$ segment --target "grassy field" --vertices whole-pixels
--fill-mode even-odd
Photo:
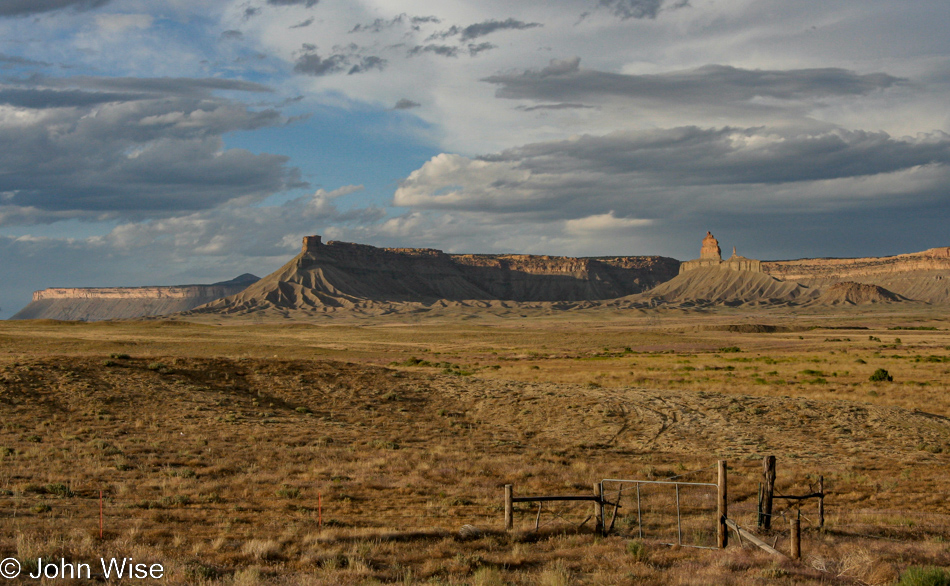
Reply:
[[[927,584],[922,567],[950,567],[950,322],[936,311],[886,309],[798,314],[777,311],[659,312],[580,312],[520,318],[464,315],[330,319],[314,324],[229,322],[118,322],[112,323],[0,322],[0,555],[17,557],[32,573],[37,559],[86,561],[119,555],[166,566],[165,584],[346,584],[385,583],[502,584],[745,584],[754,583]],[[779,494],[811,493],[822,474],[828,495],[825,528],[817,529],[814,500],[802,506],[803,561],[782,560],[734,540],[726,551],[663,545],[678,540],[670,492],[645,494],[646,532],[640,539],[634,500],[626,493],[610,537],[594,534],[589,503],[518,507],[515,532],[502,531],[503,485],[514,484],[516,494],[590,494],[592,484],[608,477],[713,482],[718,458],[730,466],[730,516],[753,530],[762,456],[777,456]],[[686,544],[710,545],[710,494],[700,489],[682,495]],[[782,502],[767,541],[788,551],[788,518],[799,513]],[[876,370],[886,369],[893,381],[870,382]],[[103,536],[99,532],[99,493],[103,493]]]

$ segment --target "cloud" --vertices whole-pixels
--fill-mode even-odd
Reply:
[[[287,167],[288,157],[225,148],[221,137],[228,132],[255,129],[283,124],[285,119],[274,109],[253,110],[238,102],[212,96],[207,87],[247,87],[222,80],[116,80],[98,80],[100,88],[146,89],[142,92],[55,90],[47,88],[0,88],[0,141],[0,221],[1,225],[45,223],[71,218],[86,219],[160,217],[186,210],[210,209],[227,203],[259,201],[272,194],[302,184],[297,169]],[[80,80],[86,85],[95,85],[90,77]],[[171,91],[159,92],[161,86]]]
[[[542,104],[534,106],[518,106],[514,109],[527,112],[531,111],[546,110],[584,109],[594,109],[597,107],[576,103],[559,103],[555,104]]]
[[[135,29],[144,30],[150,28],[153,22],[153,16],[146,14],[99,14],[95,16],[96,25],[101,31],[112,34],[120,33],[129,29]]]
[[[499,31],[508,30],[524,30],[544,26],[540,23],[534,22],[530,23],[510,18],[502,21],[493,19],[469,25],[464,27],[458,26],[452,26],[447,30],[433,34],[428,40],[445,39],[455,36],[460,36],[460,41],[465,42]]]
[[[411,99],[402,98],[397,101],[393,109],[396,110],[402,110],[416,108],[421,107],[420,103],[410,100]]]
[[[568,220],[564,222],[566,232],[572,235],[586,237],[601,237],[621,233],[652,224],[651,220],[632,218],[619,218],[615,216],[613,210],[605,214],[599,214]]]
[[[579,58],[553,61],[544,69],[494,75],[482,80],[499,86],[495,96],[502,98],[553,101],[599,101],[614,98],[670,104],[700,104],[704,106],[748,103],[757,99],[771,99],[780,101],[813,100],[842,96],[862,96],[901,84],[905,80],[883,73],[862,74],[838,68],[826,68],[783,70],[753,70],[721,65],[709,65],[693,69],[650,75],[621,74],[581,69]]]
[[[468,51],[471,56],[474,56],[482,52],[494,49],[498,47],[497,45],[487,42],[476,44],[468,44]]]
[[[7,66],[24,66],[47,67],[53,66],[51,63],[24,58],[23,57],[4,54],[0,52],[0,65]]]
[[[7,16],[27,16],[65,9],[71,9],[79,11],[91,10],[108,4],[111,0],[4,0],[0,5],[0,17]]]
[[[606,7],[616,16],[624,20],[631,19],[655,19],[663,7],[665,0],[600,0],[600,6]],[[674,9],[683,8],[689,6],[689,0],[679,0],[667,9]]]
[[[394,205],[418,210],[456,211],[519,217],[524,221],[570,220],[613,213],[622,218],[652,219],[729,209],[736,213],[831,210],[890,204],[896,196],[918,203],[947,196],[945,183],[950,177],[950,135],[938,132],[911,138],[894,138],[885,133],[831,129],[820,131],[759,128],[684,128],[618,133],[602,136],[579,136],[566,140],[531,144],[475,159],[449,154],[437,155],[407,177],[394,194]]]
[[[402,13],[390,19],[378,18],[369,23],[355,25],[348,33],[379,33],[397,26],[408,24],[411,29],[418,32],[423,24],[442,22],[436,16],[410,16],[406,13]]]
[[[238,41],[243,39],[244,35],[241,31],[235,30],[227,30],[222,32],[218,39],[225,41]]]
[[[315,19],[311,17],[288,28],[293,29],[305,28],[309,26],[314,23]]]
[[[346,70],[349,75],[368,72],[372,70],[382,71],[386,68],[387,60],[377,56],[363,56],[359,54],[359,47],[350,44],[346,53],[335,53],[326,57],[320,57],[315,46],[311,45],[304,45],[304,51],[297,59],[294,66],[294,72],[317,77],[339,73]]]
[[[319,0],[267,0],[267,5],[280,6],[284,6],[301,5],[307,8],[310,8],[318,4]]]
[[[457,57],[459,52],[458,47],[446,45],[427,44],[429,45],[418,45],[410,49],[407,56],[414,56],[426,53],[431,53],[445,57]]]
[[[220,78],[154,77],[111,77],[76,76],[67,78],[55,78],[49,77],[35,78],[34,84],[54,88],[74,87],[98,90],[125,91],[155,95],[173,95],[183,97],[210,97],[214,91],[228,91],[272,93],[272,89],[266,85],[241,80]]]

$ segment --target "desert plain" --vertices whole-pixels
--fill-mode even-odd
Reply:
[[[164,584],[923,584],[950,564],[950,329],[944,309],[919,303],[869,306],[800,308],[625,309],[606,306],[576,311],[449,307],[414,314],[349,316],[286,322],[209,314],[177,319],[85,323],[36,320],[0,322],[0,551],[23,560],[90,560],[119,555],[164,566]],[[624,492],[607,537],[594,529],[590,502],[516,504],[513,531],[503,530],[504,485],[512,484],[516,495],[588,495],[603,478],[715,482],[717,461],[728,462],[729,517],[788,555],[790,518],[802,519],[802,560],[773,556],[732,534],[726,550],[688,547],[715,545],[715,490],[683,488],[679,530],[671,493],[644,484],[642,535],[633,494]],[[756,512],[763,457],[777,458],[776,495],[812,494],[821,475],[826,493],[824,526],[819,528],[815,501],[776,501],[771,530],[758,530]],[[881,368],[894,380],[868,380]],[[617,501],[615,487],[604,498]]]

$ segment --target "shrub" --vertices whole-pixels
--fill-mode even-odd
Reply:
[[[648,555],[645,547],[642,541],[637,540],[627,541],[626,548],[627,552],[635,561],[642,562],[646,562],[648,559]]]
[[[719,354],[720,353],[736,353],[741,352],[740,348],[736,346],[729,346],[725,347],[722,347],[718,349]]]
[[[289,485],[284,485],[275,491],[275,495],[279,498],[294,499],[300,497],[300,489]]]
[[[882,368],[878,368],[869,378],[869,381],[874,382],[889,382],[893,381],[893,376],[889,374],[887,370]]]
[[[910,567],[902,574],[898,583],[899,586],[950,586],[950,575],[946,570],[935,567]]]

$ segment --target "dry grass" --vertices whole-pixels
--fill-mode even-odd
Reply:
[[[112,323],[108,324],[0,323],[0,518],[11,530],[0,535],[0,554],[28,559],[96,559],[107,551],[166,564],[172,584],[361,584],[370,582],[468,584],[604,584],[891,583],[910,566],[950,566],[950,477],[949,331],[941,316],[883,313],[747,316],[728,312],[707,316],[674,312],[649,316],[572,315],[513,320],[336,321],[328,325]],[[656,497],[658,523],[642,542],[637,539],[631,509],[621,509],[614,536],[605,539],[590,532],[589,505],[545,509],[540,533],[533,532],[536,508],[520,507],[517,533],[500,533],[502,485],[512,482],[519,494],[587,493],[602,478],[664,478],[710,467],[719,457],[730,460],[731,517],[753,526],[760,457],[778,455],[780,491],[806,492],[821,472],[831,493],[825,532],[813,528],[813,510],[805,508],[805,561],[777,563],[761,552],[733,547],[724,552],[659,545],[670,538],[669,495]],[[751,334],[713,329],[742,319],[795,326],[793,331]],[[686,523],[687,539],[709,539],[696,516]],[[873,384],[866,379],[877,367],[889,370],[895,382]],[[98,490],[104,490],[105,533],[98,533]],[[772,539],[787,548],[781,520]],[[891,330],[897,326],[927,326],[938,330]],[[712,469],[686,478],[711,481]]]

